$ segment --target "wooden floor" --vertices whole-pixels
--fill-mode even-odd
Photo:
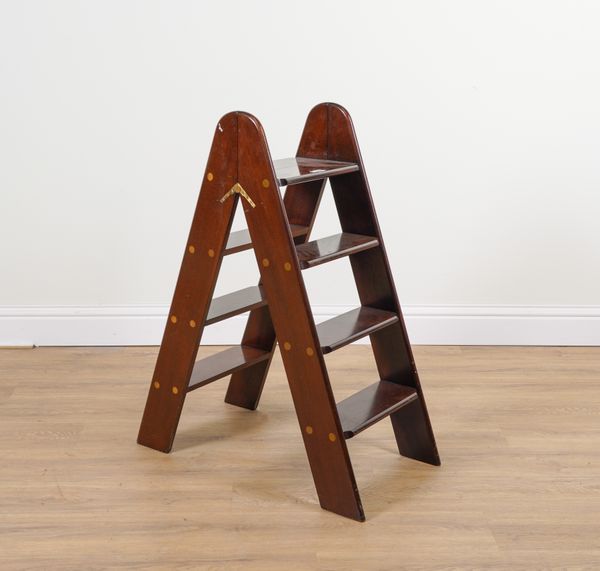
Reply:
[[[368,520],[361,524],[319,509],[280,359],[275,360],[259,410],[254,413],[223,404],[225,380],[189,394],[173,452],[169,456],[136,445],[135,440],[157,348],[51,348],[0,351],[0,569],[175,569],[246,570],[553,569],[600,569],[600,348],[502,348],[416,347],[416,354],[443,463],[441,469],[399,457],[388,419],[348,442]],[[350,346],[327,357],[338,401],[376,379],[367,346]],[[201,348],[204,356],[221,349]]]

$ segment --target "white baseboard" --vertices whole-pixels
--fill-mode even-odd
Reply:
[[[536,345],[589,346],[600,345],[600,306],[404,306],[404,312],[411,342],[415,344],[436,345]],[[156,345],[160,343],[168,309],[163,306],[88,307],[0,306],[0,346],[59,346]],[[202,340],[202,344],[235,344],[240,342],[246,316],[237,316],[206,328]],[[317,323],[353,308],[345,306],[314,306],[313,310]]]

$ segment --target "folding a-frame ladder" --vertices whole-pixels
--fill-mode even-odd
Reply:
[[[307,119],[296,158],[272,161],[260,121],[245,112],[231,112],[218,123],[146,404],[137,442],[165,453],[171,450],[186,393],[231,374],[225,402],[252,410],[257,407],[274,350],[278,341],[321,507],[362,522],[365,518],[345,440],[389,415],[401,455],[439,466],[440,460],[371,197],[351,118],[344,108],[326,102],[313,108]],[[349,256],[362,307],[315,326],[301,271],[344,256]],[[336,405],[323,355],[369,334],[380,380]],[[213,293],[223,256],[254,248],[262,283],[212,300]],[[204,326],[249,311],[249,316],[241,345],[195,362]],[[343,233],[314,241],[308,240],[327,178],[330,182]],[[241,200],[249,230],[229,233],[237,204]],[[278,187],[287,186],[283,200]]]

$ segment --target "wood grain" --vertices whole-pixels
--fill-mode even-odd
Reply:
[[[380,245],[376,237],[347,233],[341,233],[305,243],[296,248],[301,269],[306,269],[366,250],[373,248]]]
[[[321,507],[347,517],[363,521],[365,517],[338,415],[308,298],[302,278],[295,245],[291,235],[285,207],[276,185],[275,175],[264,131],[258,120],[250,114],[239,112],[238,117],[238,162],[239,182],[251,196],[260,197],[254,209],[245,200],[242,205],[254,247],[254,252],[261,275],[261,281],[278,341],[284,348],[282,357],[314,481]]]
[[[223,255],[229,255],[250,249],[253,247],[249,233],[247,229],[230,232]],[[290,229],[293,237],[303,237],[309,232],[309,228],[306,226],[295,224],[290,224]]]
[[[154,372],[150,379],[148,393],[138,435],[138,443],[153,449],[167,452],[171,450],[204,327],[223,257],[223,253],[230,231],[239,195],[234,195],[233,199],[222,202],[221,198],[236,184],[238,156],[238,113],[232,112],[222,117],[216,128],[183,258],[164,331]]]
[[[241,346],[234,346],[215,354],[195,362],[188,388],[188,392],[225,377],[229,377],[231,374],[269,358],[269,352],[257,348],[243,345]]]
[[[205,324],[209,325],[239,314],[244,313],[253,309],[262,307],[266,305],[266,301],[264,295],[260,286],[250,286],[216,298],[211,301]]]
[[[370,335],[398,321],[398,316],[390,312],[362,306],[322,322],[317,325],[317,332],[323,353],[330,353],[365,336]]]
[[[293,185],[304,183],[329,177],[356,171],[360,168],[354,163],[317,159],[310,157],[301,157],[297,156],[289,158],[279,159],[273,161],[277,179],[280,186]]]
[[[205,175],[138,434],[138,443],[163,452],[170,452],[187,392],[233,374],[224,401],[251,410],[256,409],[275,347],[275,333],[284,350],[282,357],[321,508],[364,522],[365,516],[323,355],[369,334],[381,380],[416,389],[417,399],[403,410],[400,406],[389,412],[400,454],[438,466],[440,460],[394,287],[351,118],[343,107],[329,102],[315,106],[308,115],[298,151],[308,144],[309,152],[280,162],[279,175],[271,157],[264,131],[257,118],[243,111],[226,114],[217,125]],[[300,269],[350,255],[357,288],[363,306],[320,325],[317,331]],[[244,199],[243,206],[249,237],[236,236],[231,251],[241,250],[250,238],[261,275],[260,285],[211,300],[223,255],[228,251],[228,238],[239,193]],[[251,310],[240,347],[196,363],[196,354],[205,324]],[[334,176],[331,183],[342,228],[355,225],[357,218],[365,218],[373,231],[369,235],[347,232],[306,243],[323,190],[323,179]],[[389,400],[360,395],[350,408],[360,408],[358,431],[385,416],[378,405]],[[278,185],[290,183],[293,190],[282,200]],[[387,300],[376,300],[373,307],[363,301],[385,291]],[[299,223],[307,234],[294,236],[289,223]],[[378,250],[377,258],[359,256],[370,249]],[[323,159],[322,155],[353,159],[346,161]],[[238,181],[226,191],[233,176]],[[396,325],[383,334],[381,328]],[[392,312],[380,305],[394,306]],[[373,277],[365,281],[365,271]],[[377,405],[371,415],[371,402]]]
[[[284,208],[287,216],[291,233],[296,245],[306,242],[311,232],[325,185],[325,180],[317,180],[288,186],[283,197]],[[232,376],[225,398],[227,403],[253,410],[258,406],[271,360],[270,358],[262,363],[245,369]],[[276,336],[268,308],[251,310],[242,339],[242,344],[256,346],[270,351],[272,357],[276,344]],[[307,121],[300,142],[297,155],[318,159],[326,158],[327,134],[322,127],[326,113],[322,110],[312,114],[312,119]],[[298,228],[303,229],[303,233],[294,232]]]
[[[345,438],[351,438],[386,417],[418,398],[416,389],[383,380],[380,380],[357,392],[340,402],[337,406]]]
[[[252,412],[222,403],[226,379],[189,394],[172,455],[164,455],[134,443],[140,412],[158,348],[48,348],[0,351],[0,566],[2,570],[174,569],[199,570],[304,571],[430,569],[598,569],[600,550],[600,348],[415,347],[415,355],[445,464],[438,468],[398,456],[390,423],[381,422],[347,442],[369,519],[360,524],[319,509],[280,357],[276,354],[260,410]],[[352,345],[326,356],[337,401],[367,386],[377,375],[369,347]],[[200,347],[199,358],[222,351],[223,347]]]
[[[359,165],[359,171],[331,178],[330,182],[341,226],[344,233],[374,236],[378,241],[379,247],[363,251],[349,257],[361,305],[393,312],[398,318],[397,323],[373,334],[370,339],[380,378],[403,385],[414,387],[418,395],[418,400],[392,414],[390,418],[393,426],[400,454],[406,457],[437,465],[441,462],[418,373],[414,360],[391,270],[353,123],[348,111],[338,104],[326,104],[328,112],[328,158],[353,162]]]

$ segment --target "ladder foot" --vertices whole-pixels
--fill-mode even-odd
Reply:
[[[227,404],[241,408],[251,411],[255,411],[258,407],[258,402],[255,401],[253,402],[236,401],[232,398],[227,395],[223,401]]]
[[[366,517],[361,504],[355,509],[350,510],[346,509],[342,509],[330,507],[321,503],[320,504],[321,508],[325,510],[358,522],[366,522]]]
[[[225,396],[224,401],[227,404],[246,409],[246,410],[255,411],[258,407],[263,383],[261,378],[259,387],[257,382],[250,382],[243,390],[239,390],[239,386],[230,384]]]
[[[160,436],[156,437],[149,437],[145,434],[144,436],[140,434],[137,440],[137,444],[144,446],[163,453],[167,454],[171,452],[173,443],[173,439],[169,442],[165,442]]]
[[[442,465],[435,441],[423,403],[420,399],[412,402],[390,416],[399,452],[403,456],[436,466]]]
[[[224,400],[228,404],[254,411],[258,406],[270,364],[270,358],[265,360],[232,375]],[[269,353],[269,358],[272,354],[273,353]]]
[[[239,371],[233,373],[229,383],[224,401],[229,404],[249,410],[255,410],[258,406],[275,347],[275,334],[268,306],[265,305],[254,309],[250,312],[242,342],[254,347],[259,348],[267,353],[267,358]]]

